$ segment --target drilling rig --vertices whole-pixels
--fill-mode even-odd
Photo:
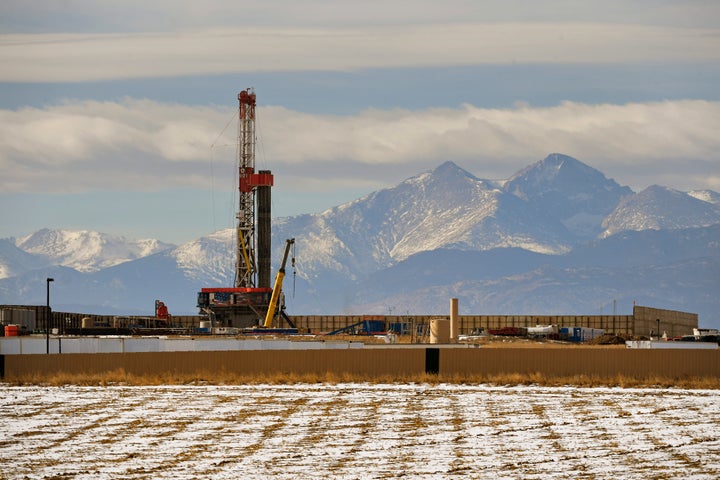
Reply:
[[[239,93],[237,160],[239,194],[236,229],[235,274],[234,286],[227,288],[202,288],[198,295],[197,305],[201,312],[208,315],[215,326],[224,327],[251,328],[259,325],[270,326],[263,320],[275,316],[275,309],[283,313],[284,305],[276,302],[281,291],[274,293],[271,283],[271,191],[274,179],[270,170],[255,171],[256,134],[255,127],[256,95],[251,87]],[[281,289],[281,280],[279,284],[273,288]],[[274,311],[269,313],[271,305]]]

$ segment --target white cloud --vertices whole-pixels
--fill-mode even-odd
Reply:
[[[720,60],[720,29],[589,23],[450,23],[446,24],[390,25],[337,28],[329,27],[272,27],[212,28],[161,33],[74,33],[8,34],[0,36],[0,82],[78,82],[116,79],[241,72],[330,70],[336,71],[371,68],[526,63],[569,63],[708,62]]]
[[[222,112],[211,108],[164,104],[147,100],[127,99],[121,102],[89,102],[67,103],[45,108],[24,108],[16,111],[0,110],[0,119],[3,136],[1,141],[3,158],[22,160],[34,159],[42,164],[55,165],[93,160],[105,155],[126,150],[133,150],[170,161],[196,160],[212,141],[215,122],[222,119]]]
[[[176,165],[184,163],[193,164],[208,158],[208,147],[216,136],[215,127],[231,111],[222,112],[215,109],[166,104],[144,100],[127,99],[121,102],[89,102],[67,103],[45,108],[24,108],[16,111],[0,110],[0,167],[8,173],[0,182],[0,186],[6,191],[83,191],[106,188],[121,189],[153,189],[170,178],[184,185],[206,184],[204,177],[198,182],[200,172]]]
[[[445,161],[454,159],[480,177],[504,178],[553,151],[572,155],[626,184],[637,187],[658,183],[683,189],[720,188],[720,102],[689,100],[617,105],[593,105],[568,102],[545,108],[482,109],[468,104],[456,109],[396,110],[368,110],[348,116],[309,114],[278,107],[258,107],[258,168],[268,168],[297,180],[296,189],[322,188],[322,179],[332,179],[335,184],[365,188],[374,181],[379,187]],[[133,190],[155,190],[165,187],[209,187],[212,169],[222,187],[232,171],[235,136],[235,127],[228,128],[220,139],[218,134],[235,113],[230,109],[165,104],[147,100],[126,99],[120,102],[76,102],[47,107],[0,111],[0,189],[6,192],[73,192],[100,189]]]
[[[532,158],[543,152],[559,149],[597,158],[615,158],[632,159],[637,162],[651,162],[664,158],[712,158],[718,155],[720,140],[715,133],[720,126],[720,102],[687,100],[625,105],[593,105],[565,102],[558,106],[543,108],[522,107],[515,109],[481,109],[468,104],[458,109],[398,110],[381,111],[367,110],[355,116],[331,116],[303,114],[276,107],[266,109],[263,114],[266,122],[276,128],[265,134],[269,157],[288,161],[333,161],[340,158],[351,158],[367,164],[377,164],[414,161],[420,159],[489,157],[494,158]]]
[[[460,20],[470,22],[579,22],[586,21],[650,25],[701,26],[717,27],[718,3],[714,0],[607,0],[544,0],[540,2],[521,2],[502,0],[367,0],[360,2],[340,2],[333,0],[205,0],[201,2],[194,0],[126,0],[119,2],[88,0],[4,0],[0,5],[0,27],[7,31],[82,32],[117,32],[172,31],[217,26],[290,25],[342,27],[364,25],[397,25],[451,23]]]

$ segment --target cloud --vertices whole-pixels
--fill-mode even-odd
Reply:
[[[100,2],[93,0],[4,0],[0,5],[0,29],[4,31],[67,32],[124,32],[173,31],[218,26],[226,27],[268,25],[283,26],[292,25],[341,27],[367,25],[443,24],[459,21],[496,23],[521,22],[576,22],[587,21],[644,25],[717,26],[718,6],[716,0],[638,0],[632,3],[625,0],[544,0],[540,2],[509,2],[505,0],[367,0],[361,2],[339,2],[331,0],[241,0],[152,0],[125,0],[121,2]]]
[[[0,82],[75,82],[188,75],[283,71],[347,71],[356,69],[526,63],[536,64],[669,62],[676,63],[720,61],[720,29],[568,22],[564,23],[463,23],[337,27],[278,26],[218,27],[159,33],[78,33],[8,34],[0,36]]]
[[[5,191],[54,191],[72,192],[104,189],[154,189],[169,178],[183,185],[194,185],[201,173],[197,165],[208,158],[209,146],[217,135],[216,126],[230,110],[224,112],[210,108],[165,104],[145,100],[127,99],[120,102],[69,102],[46,108],[25,108],[17,110],[0,110],[0,164],[7,173],[0,183]]]
[[[452,159],[484,178],[506,178],[519,169],[555,151],[574,156],[624,183],[640,187],[656,183],[683,189],[700,188],[720,189],[720,136],[720,102],[690,100],[616,105],[595,105],[567,102],[551,107],[537,108],[525,105],[507,109],[482,109],[469,104],[458,108],[414,110],[366,110],[355,115],[327,115],[302,113],[278,106],[258,107],[258,167],[280,172],[291,189],[331,189],[333,184],[366,188],[373,183],[381,187]],[[232,176],[236,135],[233,109],[178,105],[128,98],[118,102],[69,102],[49,107],[0,110],[0,188],[5,192],[77,192],[108,189],[153,191],[168,187],[208,188],[211,182],[224,186]]]

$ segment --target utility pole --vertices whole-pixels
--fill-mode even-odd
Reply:
[[[46,308],[47,306],[46,313],[46,354],[49,354],[49,337],[51,325],[51,321],[50,298],[50,282],[54,282],[54,278],[46,278]]]

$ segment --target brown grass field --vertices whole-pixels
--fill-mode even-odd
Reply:
[[[104,374],[81,374],[61,373],[47,374],[37,373],[12,379],[5,384],[14,386],[31,385],[60,386],[69,385],[101,386],[112,385],[140,386],[175,385],[250,385],[267,384],[274,385],[362,383],[373,384],[425,384],[434,385],[443,384],[476,385],[484,384],[497,386],[530,385],[547,387],[562,386],[595,387],[616,387],[633,388],[642,387],[698,389],[720,389],[720,378],[714,377],[668,378],[659,376],[648,378],[636,378],[619,375],[612,377],[589,376],[581,375],[569,377],[545,377],[537,373],[525,374],[480,375],[442,374],[391,375],[375,376],[344,374],[294,374],[290,373],[258,374],[241,374],[225,371],[201,372],[194,374],[179,374],[173,373],[149,375],[135,375],[118,369]]]

